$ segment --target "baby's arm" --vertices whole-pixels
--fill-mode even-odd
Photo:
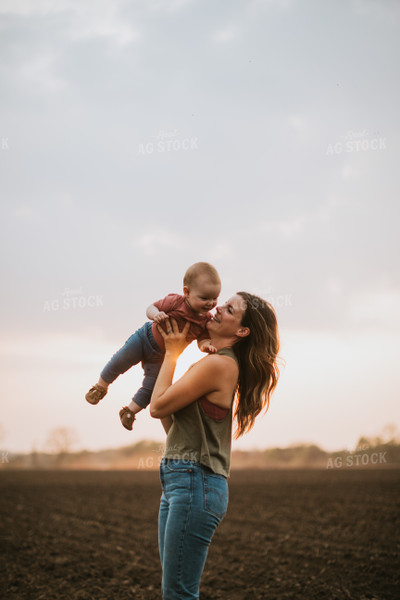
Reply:
[[[163,321],[168,318],[168,316],[165,312],[161,311],[158,310],[157,307],[152,304],[146,310],[146,315],[148,319],[152,320],[157,323],[161,323]]]
[[[198,347],[200,351],[209,353],[213,353],[217,352],[217,349],[211,344],[211,340],[209,339],[202,339],[204,340],[199,340],[197,341]]]

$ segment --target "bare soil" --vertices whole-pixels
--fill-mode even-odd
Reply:
[[[400,470],[333,470],[254,471],[233,471],[230,480],[230,503],[227,515],[214,536],[202,581],[201,600],[284,600],[288,599],[317,600],[400,600],[399,559],[400,512],[399,508]],[[159,474],[149,471],[4,471],[0,473],[1,529],[0,597],[6,600],[160,600],[160,568],[157,545],[157,517],[160,494]]]

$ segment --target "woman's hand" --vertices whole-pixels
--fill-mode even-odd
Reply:
[[[185,326],[180,333],[177,322],[174,318],[166,319],[163,324],[166,327],[166,331],[157,324],[157,328],[164,340],[166,355],[170,355],[177,359],[184,349],[189,345],[189,341],[187,340],[187,336],[190,326],[190,322],[186,322]]]

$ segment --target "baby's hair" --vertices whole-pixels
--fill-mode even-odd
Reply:
[[[206,262],[197,262],[190,266],[187,270],[184,276],[183,284],[188,287],[193,284],[196,279],[201,275],[207,275],[214,284],[220,285],[221,281],[217,271],[212,265]]]

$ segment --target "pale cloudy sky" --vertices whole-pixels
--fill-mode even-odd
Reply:
[[[45,448],[48,431],[61,426],[76,430],[76,447],[97,448],[129,444],[144,438],[163,439],[161,425],[142,412],[134,433],[124,431],[117,414],[142,381],[140,367],[119,378],[102,404],[91,408],[83,398],[109,357],[145,319],[145,306],[171,292],[180,292],[185,267],[198,260],[210,260],[220,272],[223,283],[221,302],[239,289],[261,294],[274,304],[279,318],[285,366],[269,412],[236,447],[265,447],[311,440],[327,449],[353,447],[360,435],[376,435],[388,422],[400,427],[399,376],[400,300],[399,239],[399,50],[400,4],[396,1],[198,0],[35,0],[0,0],[0,142],[2,278],[1,397],[2,448],[12,451]],[[190,348],[181,368],[199,356]]]

